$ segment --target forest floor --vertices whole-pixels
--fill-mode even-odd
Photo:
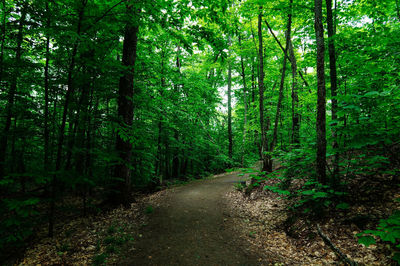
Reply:
[[[204,180],[198,180],[182,186],[178,186],[145,196],[137,197],[137,202],[132,204],[130,208],[119,208],[106,213],[91,217],[74,220],[58,230],[59,234],[53,239],[45,238],[27,251],[19,265],[85,265],[90,264],[101,265],[105,264],[110,265],[306,265],[341,264],[336,256],[317,234],[312,225],[298,224],[298,238],[289,236],[282,226],[287,217],[284,201],[277,194],[256,189],[250,196],[245,196],[242,192],[235,190],[234,184],[245,179],[234,172],[214,176]],[[341,225],[329,220],[321,224],[322,228],[337,246],[354,260],[361,264],[372,265],[386,265],[390,263],[389,256],[382,254],[374,244],[367,248],[358,244],[355,235],[361,231],[350,227],[344,229]]]

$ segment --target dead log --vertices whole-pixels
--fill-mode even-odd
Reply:
[[[327,235],[323,233],[318,223],[317,226],[317,230],[320,237],[322,238],[326,245],[328,245],[335,253],[339,258],[342,261],[347,264],[351,266],[356,266],[357,264],[357,263],[346,256],[339,248],[334,245]]]

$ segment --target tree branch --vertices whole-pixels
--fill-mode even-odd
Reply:
[[[334,245],[327,235],[324,234],[321,229],[318,223],[317,225],[317,229],[318,233],[325,243],[326,244],[332,249],[339,258],[341,260],[345,263],[352,266],[356,266],[357,264],[357,263],[346,256],[339,248]]]
[[[267,21],[268,20],[264,20],[270,32],[277,43],[283,52],[286,57],[287,55],[287,53],[279,40],[275,34]],[[298,72],[306,87],[309,87],[309,85],[307,81],[305,79],[301,71],[299,69]],[[291,64],[292,62],[289,56],[288,58]]]

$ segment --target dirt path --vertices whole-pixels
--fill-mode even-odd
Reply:
[[[155,207],[148,224],[142,234],[135,244],[134,249],[127,253],[119,265],[219,265],[259,265],[258,256],[251,253],[245,241],[241,240],[227,225],[230,215],[224,207],[224,195],[233,188],[233,184],[243,178],[234,173],[219,176],[211,180],[198,181],[184,186],[172,189],[163,200],[159,207]]]

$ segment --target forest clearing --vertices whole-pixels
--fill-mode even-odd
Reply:
[[[396,265],[400,260],[400,0],[124,0],[0,0],[0,265]]]

